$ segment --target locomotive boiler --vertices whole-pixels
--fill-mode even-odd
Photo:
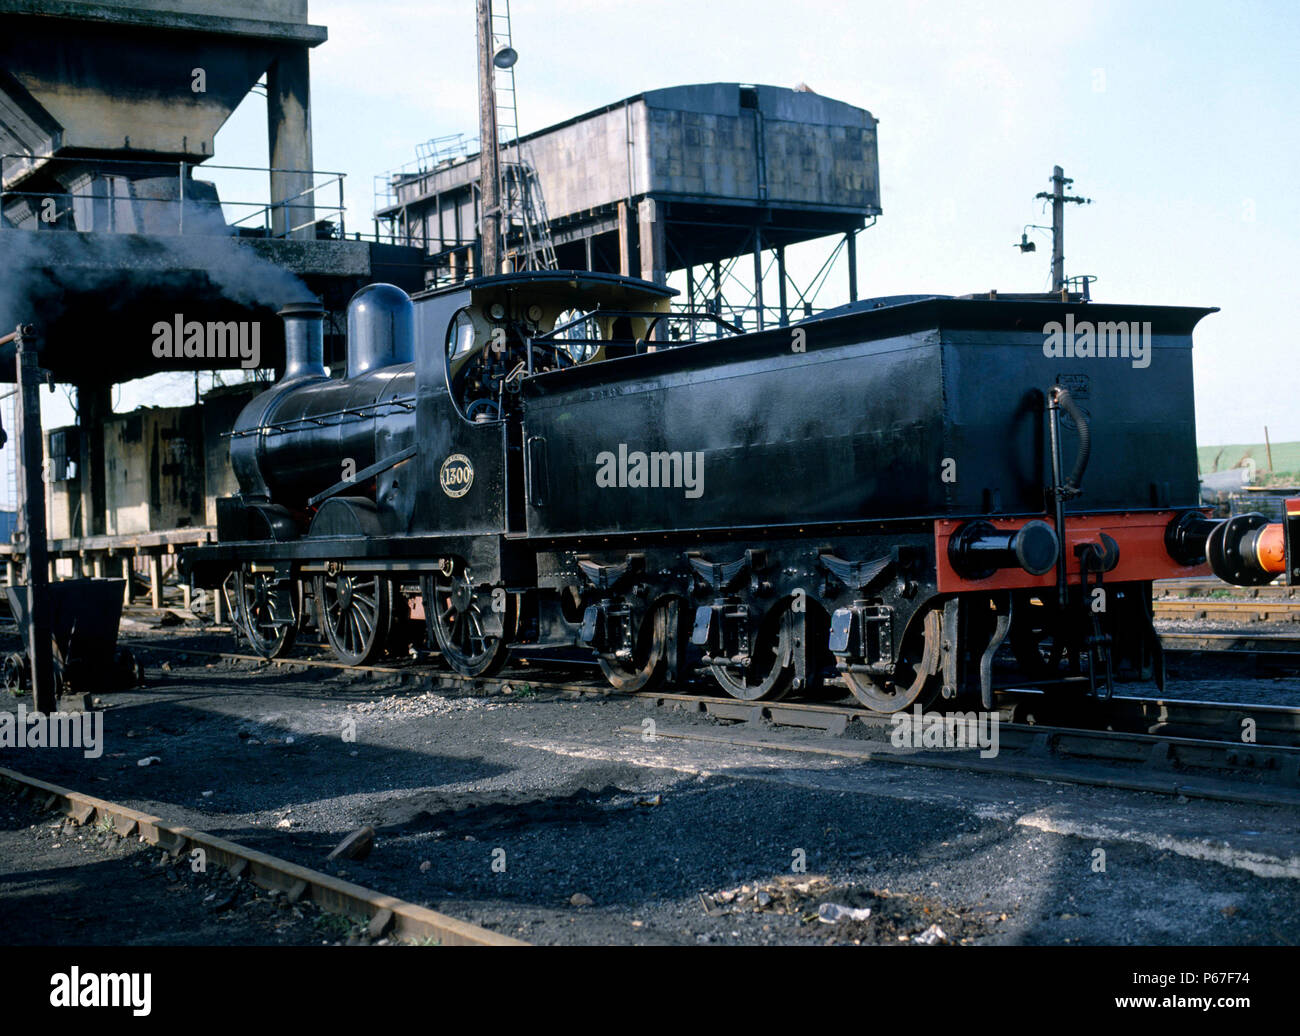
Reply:
[[[231,579],[238,624],[253,647],[267,657],[288,651],[308,600],[334,653],[352,665],[372,661],[422,616],[429,648],[450,668],[471,677],[494,671],[515,647],[586,649],[615,688],[633,691],[699,671],[741,700],[815,693],[835,675],[867,706],[885,713],[976,693],[991,708],[997,667],[1015,665],[1014,681],[1109,691],[1115,678],[1164,678],[1158,638],[1151,623],[1151,581],[1214,571],[1239,581],[1272,579],[1297,557],[1294,535],[1251,517],[1216,523],[1198,507],[1191,359],[1192,329],[1211,309],[1095,304],[1059,297],[907,297],[858,303],[791,326],[743,333],[711,314],[669,312],[671,290],[635,279],[584,272],[549,271],[490,277],[409,297],[390,284],[365,287],[349,304],[347,374],[333,378],[323,368],[320,307],[287,306],[285,376],[245,408],[230,438],[240,494],[219,502],[217,543],[185,551],[183,563],[197,585],[216,588]],[[1048,346],[1049,328],[1095,328],[1094,345],[1065,351]]]

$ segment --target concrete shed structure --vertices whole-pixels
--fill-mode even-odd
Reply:
[[[301,193],[311,185],[312,156],[308,51],[327,39],[324,27],[307,24],[307,0],[0,0],[0,152],[3,156],[4,215],[11,225],[36,229],[51,222],[41,208],[44,197],[96,199],[76,212],[60,203],[60,220],[75,220],[80,231],[118,229],[105,224],[122,210],[141,209],[144,218],[158,219],[182,200],[175,179],[160,164],[174,161],[179,169],[213,157],[215,133],[263,75],[267,76],[269,167],[285,170],[271,175],[270,192],[279,231],[298,225],[297,236],[310,236],[312,200]]]
[[[340,320],[350,294],[372,280],[392,280],[410,289],[421,285],[417,251],[344,238],[341,178],[313,169],[309,51],[327,39],[326,28],[309,23],[307,0],[0,0],[0,327],[30,322],[38,328],[41,365],[55,380],[76,385],[79,429],[74,455],[82,500],[70,511],[81,536],[111,535],[110,455],[103,431],[112,417],[110,388],[115,383],[183,370],[248,367],[247,359],[216,348],[190,359],[152,347],[159,322],[184,320],[208,327],[256,328],[261,334],[257,365],[267,371],[284,363],[279,306],[310,294],[322,297],[331,314],[328,343],[336,355],[341,349]],[[253,198],[222,198],[201,173],[216,166],[214,138],[231,113],[261,80],[266,84],[267,168],[247,171],[265,177],[266,191]],[[0,383],[14,378],[13,350],[0,350]]]

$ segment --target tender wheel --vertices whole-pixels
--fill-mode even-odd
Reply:
[[[287,587],[277,587],[273,574],[241,568],[236,576],[236,595],[239,622],[243,633],[255,653],[265,658],[281,657],[291,649],[296,635],[299,619],[299,607],[297,585],[291,582]]]
[[[870,709],[883,713],[894,713],[919,703],[924,708],[932,702],[942,689],[940,671],[941,609],[934,608],[924,614],[920,621],[913,620],[907,632],[898,664],[893,678],[881,677],[858,670],[846,669],[842,671],[846,684],[855,697]]]
[[[784,697],[790,690],[794,677],[793,652],[795,644],[794,617],[787,606],[773,621],[765,622],[755,638],[751,656],[744,662],[711,662],[708,666],[713,677],[727,694],[742,700],[776,700]]]
[[[344,573],[334,576],[317,576],[314,581],[314,591],[320,622],[329,645],[339,660],[349,665],[367,665],[375,661],[387,647],[393,616],[393,588],[390,579],[378,575],[356,576]]]
[[[666,673],[668,656],[674,641],[679,635],[679,606],[676,600],[667,600],[657,604],[641,623],[636,635],[632,658],[620,658],[612,654],[600,654],[599,663],[610,685],[619,691],[631,693],[651,688],[661,683]]]
[[[517,612],[515,596],[499,588],[481,595],[460,570],[451,574],[437,573],[422,580],[425,613],[431,639],[452,669],[468,678],[490,675],[503,665],[508,655],[509,643],[514,634]],[[494,609],[494,597],[501,610]]]

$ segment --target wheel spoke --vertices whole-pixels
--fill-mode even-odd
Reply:
[[[505,646],[500,638],[487,636],[483,626],[482,614],[475,593],[460,577],[447,577],[439,573],[426,582],[426,615],[431,634],[449,665],[463,675],[478,676],[496,668],[505,659]]]

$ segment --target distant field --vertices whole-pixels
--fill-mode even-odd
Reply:
[[[1273,443],[1271,448],[1273,464],[1273,478],[1268,478],[1268,452],[1264,443],[1250,444],[1235,444],[1220,446],[1202,446],[1198,448],[1198,460],[1201,474],[1228,469],[1238,465],[1243,458],[1249,457],[1255,459],[1258,482],[1273,481],[1300,482],[1300,442]]]

